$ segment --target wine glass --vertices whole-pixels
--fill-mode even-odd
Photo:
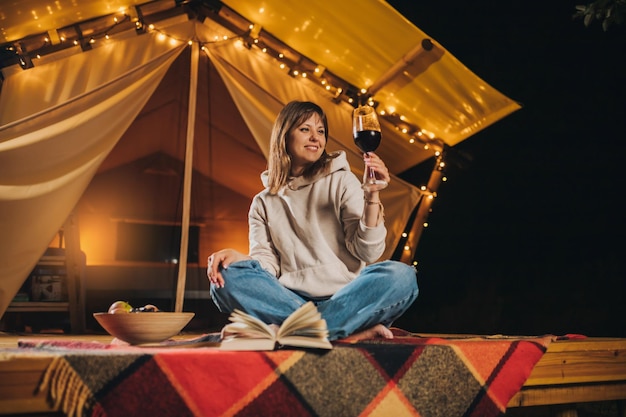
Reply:
[[[381,140],[381,129],[375,109],[368,105],[359,105],[353,112],[353,135],[355,143],[363,153],[374,152],[378,147]],[[377,179],[373,170],[369,167],[367,177],[363,184],[362,188],[367,191],[374,191],[384,189],[388,185],[386,181]]]

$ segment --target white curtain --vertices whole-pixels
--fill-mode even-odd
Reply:
[[[160,40],[153,33],[140,36],[132,36],[86,52],[72,55],[22,71],[21,69],[6,76],[0,98],[0,317],[4,314],[10,302],[73,208],[94,175],[98,167],[138,114],[157,86],[173,61],[186,45],[180,41],[177,45]]]

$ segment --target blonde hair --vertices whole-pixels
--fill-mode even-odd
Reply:
[[[268,182],[270,194],[276,194],[281,188],[287,184],[291,169],[291,157],[288,153],[287,148],[287,140],[291,131],[305,121],[313,114],[318,114],[324,126],[326,143],[328,139],[328,125],[327,118],[322,108],[315,103],[309,102],[292,101],[283,107],[275,120],[272,131],[270,140],[268,164]],[[324,150],[321,157],[304,171],[303,176],[308,177],[312,177],[326,168],[330,160],[337,156],[336,154],[330,155]]]

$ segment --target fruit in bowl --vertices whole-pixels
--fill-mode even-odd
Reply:
[[[162,312],[155,306],[151,304],[137,308],[132,307],[128,302],[117,301],[110,306],[108,312],[94,313],[93,315],[103,329],[116,338],[133,345],[162,342],[180,333],[185,326],[191,321],[195,314],[191,312]]]
[[[112,303],[108,310],[108,313],[114,314],[136,312],[156,312],[160,311],[156,306],[151,304],[147,304],[141,307],[134,307],[125,301],[116,301]]]
[[[114,314],[125,313],[131,312],[133,308],[128,302],[122,301],[114,301],[116,302],[112,303],[108,310],[108,313]]]

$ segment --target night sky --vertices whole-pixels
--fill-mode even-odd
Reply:
[[[593,336],[626,336],[626,255],[623,192],[625,156],[626,94],[626,23],[603,31],[598,21],[586,28],[581,20],[572,19],[576,6],[588,0],[543,2],[479,0],[475,1],[419,2],[412,0],[389,0],[391,5],[488,83],[523,106],[519,110],[456,146],[457,154],[451,156],[447,183],[443,183],[418,249],[420,295],[413,308],[396,324],[417,332],[447,332],[505,334],[556,334],[577,333]],[[430,161],[400,176],[421,186],[427,180]]]

